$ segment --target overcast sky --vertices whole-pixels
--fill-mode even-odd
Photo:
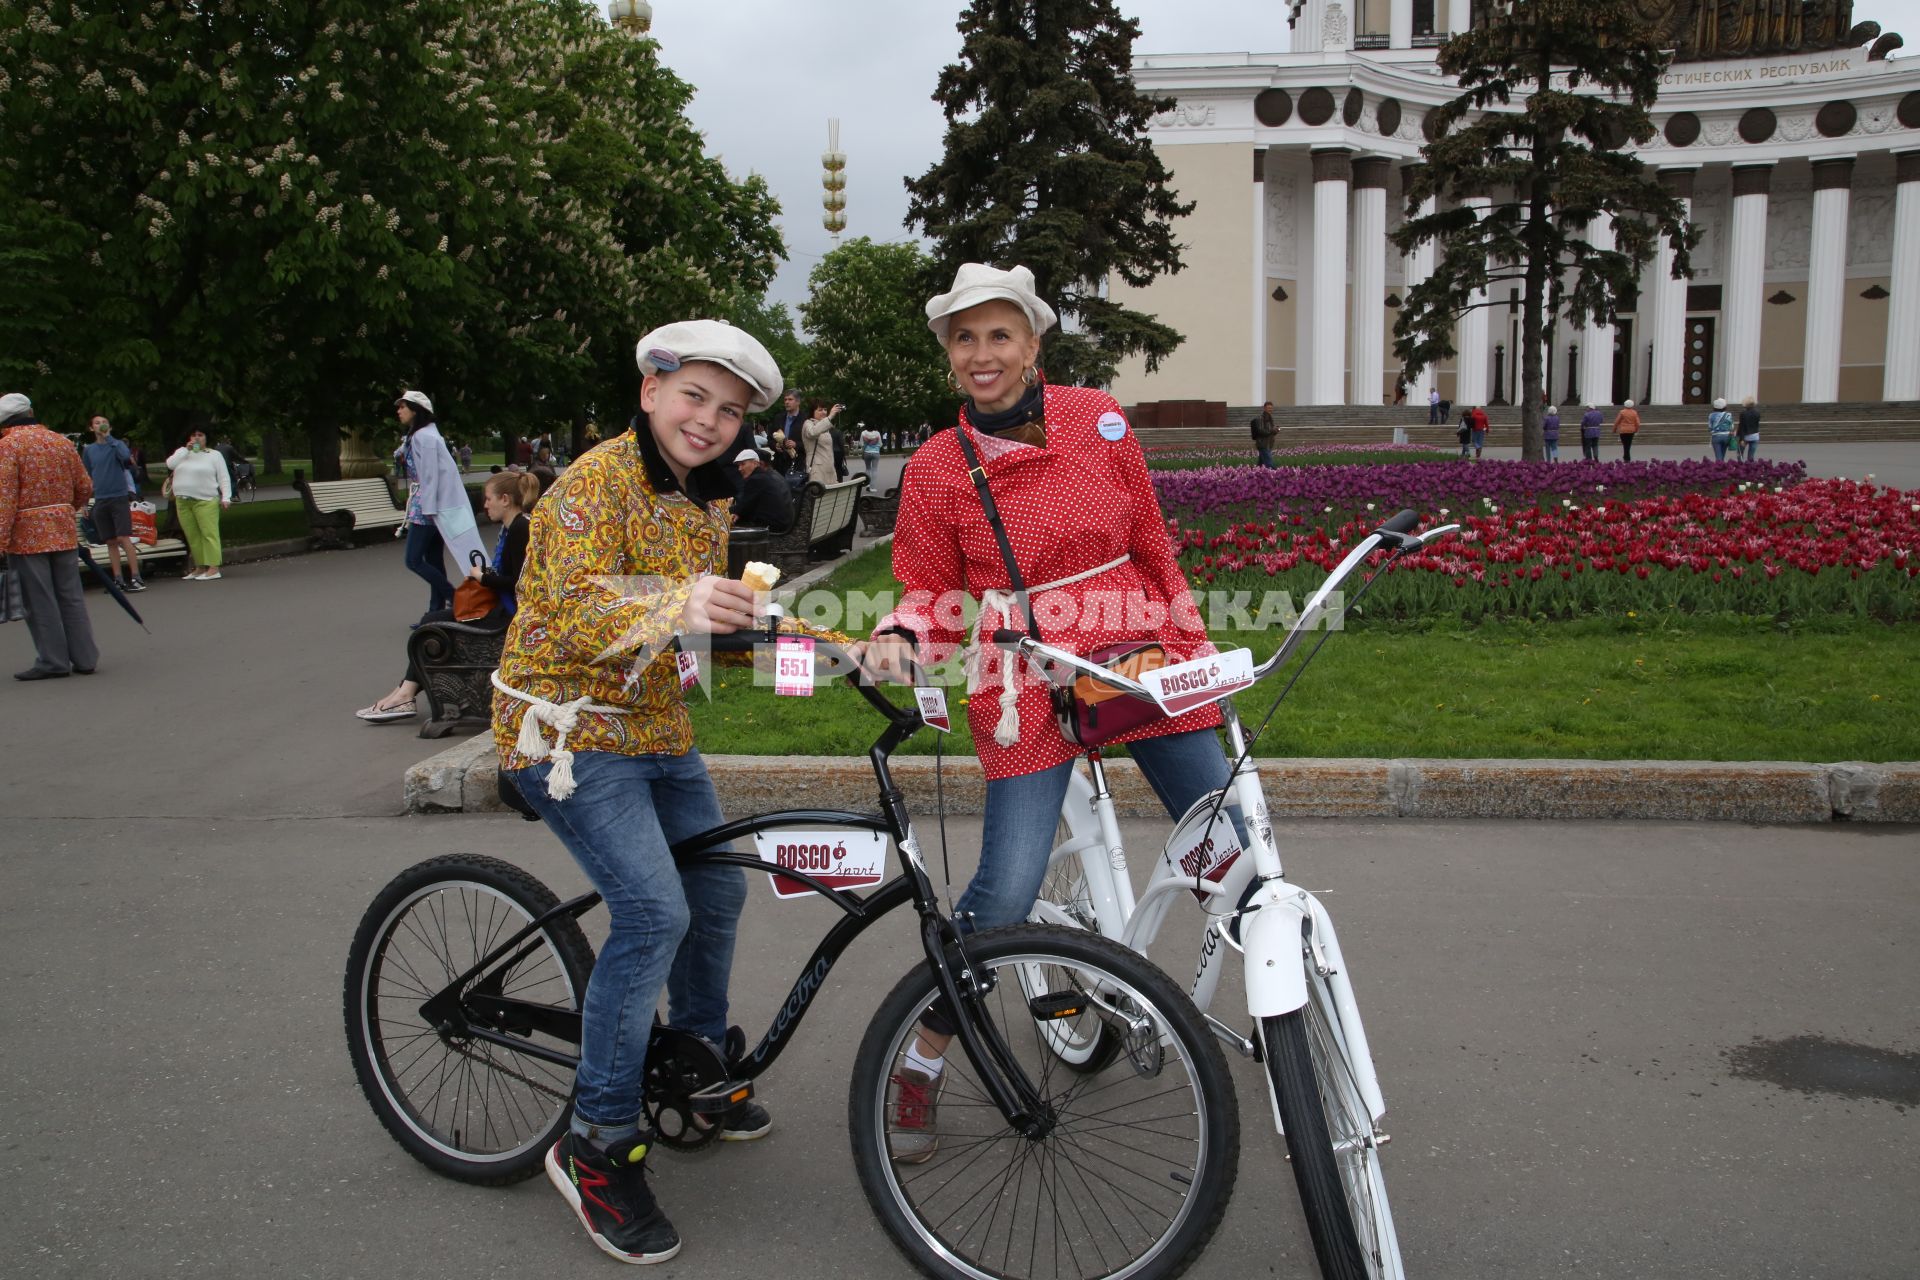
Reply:
[[[841,150],[848,155],[848,238],[864,234],[880,241],[906,239],[904,177],[922,174],[940,155],[945,122],[931,96],[940,70],[958,54],[960,0],[653,0],[653,29],[666,63],[697,89],[690,116],[735,175],[756,172],[766,178],[785,211],[780,219],[789,253],[770,294],[791,306],[805,297],[807,275],[833,242],[821,224],[820,153],[826,149],[828,118],[841,119]],[[1287,49],[1286,0],[1120,0],[1119,7],[1143,26],[1135,54],[1233,51],[1275,52]],[[1855,21],[1872,19],[1909,37],[1908,56],[1920,56],[1920,0],[1854,0]]]

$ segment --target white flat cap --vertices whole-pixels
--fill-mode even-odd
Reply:
[[[24,422],[30,420],[33,414],[31,402],[26,395],[19,393],[11,393],[0,397],[0,425],[13,425],[14,418]]]
[[[749,412],[761,412],[781,396],[782,378],[776,362],[762,344],[750,334],[723,321],[702,319],[677,322],[657,328],[643,337],[636,346],[636,358],[641,372],[655,375],[672,372],[688,362],[699,361],[714,363],[743,379],[750,387]]]
[[[749,448],[742,450],[733,457],[732,462],[736,464],[749,461],[757,462],[762,461],[759,454],[755,449]]]
[[[418,406],[430,414],[434,412],[431,400],[425,393],[415,390],[407,390],[400,395],[399,400],[405,402],[409,402]]]
[[[1033,273],[1022,265],[1005,271],[982,263],[965,263],[956,274],[951,291],[931,299],[926,305],[929,327],[944,344],[947,340],[950,319],[954,314],[992,300],[1005,300],[1013,303],[1025,313],[1035,335],[1041,335],[1057,323],[1057,313],[1035,293]]]

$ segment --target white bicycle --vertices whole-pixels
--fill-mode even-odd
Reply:
[[[1034,921],[1091,930],[1146,954],[1175,900],[1191,895],[1208,915],[1190,996],[1218,1037],[1265,1066],[1276,1124],[1286,1141],[1317,1258],[1327,1280],[1392,1280],[1404,1274],[1379,1158],[1385,1107],[1340,944],[1328,911],[1311,894],[1286,882],[1249,741],[1229,697],[1282,667],[1308,633],[1329,616],[1334,595],[1372,553],[1387,548],[1397,559],[1459,529],[1449,524],[1416,536],[1417,515],[1404,510],[1353,548],[1312,596],[1278,651],[1256,668],[1245,649],[1163,668],[1136,682],[1010,629],[994,633],[995,645],[1020,654],[1056,683],[1085,676],[1176,713],[1219,701],[1232,768],[1229,785],[1200,799],[1176,824],[1144,893],[1136,900],[1100,749],[1086,750],[1086,770],[1075,769]],[[1121,1009],[1077,1036],[1063,1023],[1050,1047],[1070,1068],[1100,1071],[1124,1051],[1138,1072],[1151,1073],[1161,1046]],[[1209,1012],[1228,950],[1242,954],[1251,1038]],[[1244,843],[1230,811],[1237,808],[1246,832]]]

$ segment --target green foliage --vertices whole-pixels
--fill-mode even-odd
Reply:
[[[595,403],[632,396],[632,340],[650,324],[714,308],[718,298],[765,287],[781,247],[763,184],[730,182],[683,115],[692,90],[658,65],[655,46],[610,29],[582,0],[404,0],[333,0],[325,5],[245,5],[237,1],[30,4],[0,13],[0,146],[11,191],[29,197],[0,224],[0,286],[16,297],[59,298],[84,318],[10,356],[34,368],[32,392],[62,418],[99,403],[174,435],[186,413],[232,415],[308,437],[318,475],[332,471],[340,427],[384,417],[397,386],[424,386],[457,432],[463,404],[538,421],[583,417]],[[6,252],[23,230],[45,251],[39,261]]]
[[[1438,66],[1458,81],[1461,93],[1428,117],[1433,136],[1405,191],[1410,215],[1431,197],[1455,204],[1407,221],[1392,237],[1401,253],[1435,240],[1442,249],[1433,275],[1410,290],[1395,326],[1395,354],[1416,370],[1453,354],[1453,322],[1470,309],[1505,305],[1505,285],[1522,284],[1523,457],[1543,457],[1540,417],[1544,380],[1541,341],[1549,316],[1608,323],[1665,237],[1675,244],[1674,274],[1690,275],[1689,252],[1699,234],[1685,223],[1680,204],[1624,145],[1652,139],[1650,112],[1668,56],[1634,0],[1528,0],[1500,9],[1476,9],[1481,21],[1442,47]],[[1611,219],[1617,240],[1613,250],[1598,249],[1586,242],[1587,225],[1597,219]],[[1481,215],[1459,202],[1476,196],[1491,202]]]
[[[945,385],[946,363],[939,345],[924,323],[924,287],[931,260],[916,244],[879,244],[861,236],[828,253],[809,275],[810,298],[800,309],[812,341],[807,360],[807,394],[847,406],[838,422],[843,433],[863,422],[876,429],[916,427],[923,422],[942,424],[952,419],[955,396]]]
[[[1183,265],[1171,222],[1193,210],[1169,187],[1170,175],[1143,134],[1152,114],[1172,107],[1171,100],[1143,97],[1131,83],[1131,58],[1139,24],[1122,16],[1112,0],[972,0],[957,23],[963,39],[959,61],[943,70],[935,95],[948,119],[943,158],[918,179],[909,179],[908,226],[918,226],[935,242],[937,266],[922,291],[941,292],[961,262],[1030,267],[1040,293],[1060,312],[1064,325],[1047,338],[1042,362],[1053,382],[1106,385],[1123,358],[1142,353],[1150,372],[1184,339],[1166,324],[1101,296],[1111,276],[1139,288]]]
[[[795,332],[793,319],[784,303],[769,303],[762,294],[737,299],[723,311],[723,317],[759,340],[773,357],[781,372],[785,388],[807,392],[809,349]]]

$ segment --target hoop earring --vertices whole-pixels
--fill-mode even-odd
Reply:
[[[946,382],[950,389],[954,394],[964,396],[964,391],[955,374],[951,368],[947,371],[946,378]]]
[[[1037,366],[1028,366],[1021,375],[1023,385],[1030,388],[1038,384],[1039,378]]]

